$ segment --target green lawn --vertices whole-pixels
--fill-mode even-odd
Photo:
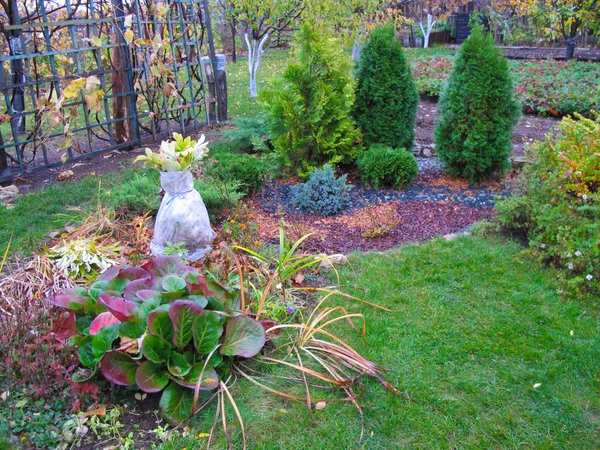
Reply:
[[[291,403],[242,381],[232,389],[243,413],[250,449],[347,449],[527,448],[532,449],[562,448],[589,449],[600,447],[598,420],[600,409],[600,332],[598,328],[597,306],[561,299],[552,271],[520,259],[517,245],[481,238],[465,237],[452,242],[437,240],[384,253],[354,254],[351,258],[352,269],[343,270],[344,282],[351,293],[377,302],[393,310],[389,313],[363,306],[347,305],[351,310],[366,313],[369,332],[364,340],[354,332],[342,331],[341,335],[367,356],[392,370],[390,378],[397,387],[411,397],[410,401],[393,396],[372,380],[366,380],[359,390],[365,418],[365,439],[358,445],[361,426],[360,416],[350,404],[329,404],[325,409],[308,414],[305,405]],[[215,413],[214,408],[192,422],[193,435],[209,431]],[[165,445],[165,449],[204,448],[205,439],[177,439]],[[240,432],[233,437],[234,448],[240,448]],[[226,448],[222,437],[216,448]]]

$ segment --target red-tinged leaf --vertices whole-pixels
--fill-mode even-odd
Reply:
[[[77,335],[78,333],[76,322],[76,317],[74,312],[70,311],[60,311],[50,331],[59,342],[63,343],[72,336]]]
[[[53,296],[48,298],[48,302],[56,306],[76,310],[80,309],[88,302],[89,298],[81,289],[77,288],[73,289],[67,289],[60,294]]]
[[[169,275],[177,275],[183,278],[196,270],[185,265],[175,256],[168,255],[166,256],[160,256],[142,266],[141,268],[147,271],[154,276],[161,279]]]
[[[177,300],[171,304],[168,314],[171,319],[174,329],[173,342],[179,349],[183,349],[192,339],[192,325],[195,318],[205,310],[199,304],[192,301],[184,300]]]
[[[147,271],[140,267],[131,267],[126,265],[124,266],[120,266],[120,269],[116,278],[121,279],[126,279],[132,281],[148,278],[150,275]]]
[[[205,277],[201,275],[198,275],[195,282],[186,281],[188,291],[190,295],[196,295],[213,296],[213,292],[208,288],[207,282]]]
[[[102,293],[99,297],[100,302],[116,317],[121,321],[124,322],[134,319],[133,312],[137,306],[134,302],[118,297],[112,296],[106,293]]]
[[[121,321],[110,312],[103,312],[94,319],[90,325],[89,332],[90,335],[94,335],[98,333],[103,327],[117,323]]]
[[[227,324],[223,344],[220,350],[221,354],[229,356],[241,356],[247,358],[253,357],[261,350],[264,345],[266,340],[265,331],[262,325],[255,320],[245,316],[238,316],[229,320]]]
[[[136,381],[136,373],[138,366],[137,362],[124,352],[106,352],[100,362],[100,366],[102,373],[107,380],[118,385],[133,385]]]
[[[180,385],[194,390],[196,386],[201,373],[202,373],[202,381],[200,386],[200,390],[213,390],[217,388],[219,384],[218,381],[218,376],[214,368],[208,364],[203,373],[202,371],[204,367],[204,362],[198,362],[193,365],[187,375],[182,379],[175,379],[174,381]]]
[[[110,281],[117,277],[118,274],[122,267],[123,266],[112,266],[103,272],[97,279],[97,281]]]
[[[142,301],[145,301],[151,298],[154,298],[160,296],[160,291],[154,290],[141,290],[136,293],[138,299]]]
[[[269,331],[269,329],[277,325],[278,324],[274,321],[266,320],[258,322],[263,326],[264,330],[270,334],[276,335],[280,335],[281,329],[279,328],[270,332]]]
[[[149,276],[146,278],[138,279],[130,282],[124,289],[124,298],[128,300],[138,300],[138,293],[141,291],[155,290],[157,286],[154,279]]]
[[[166,387],[169,382],[168,372],[166,370],[164,364],[157,364],[150,361],[146,361],[137,368],[135,378],[138,387],[143,391],[149,393],[155,393],[160,391]]]

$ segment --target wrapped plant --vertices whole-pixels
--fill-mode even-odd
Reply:
[[[184,138],[179,133],[173,133],[173,140],[162,141],[158,153],[155,153],[150,149],[146,147],[145,154],[138,157],[135,161],[142,161],[147,165],[161,172],[176,172],[189,170],[198,165],[208,152],[207,143],[203,134],[197,142],[188,137]]]

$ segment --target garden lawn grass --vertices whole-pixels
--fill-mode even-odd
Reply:
[[[10,240],[10,249],[9,254],[19,254],[24,255],[39,248],[45,242],[49,240],[48,233],[60,229],[70,222],[81,218],[85,212],[89,211],[97,205],[98,194],[100,190],[108,190],[131,177],[137,169],[128,169],[121,172],[113,172],[100,176],[87,176],[81,180],[56,183],[39,191],[19,197],[11,210],[0,205],[0,254],[4,254]]]
[[[558,448],[591,449],[600,447],[598,429],[600,409],[600,332],[598,328],[598,303],[592,299],[581,301],[564,299],[558,294],[553,272],[521,258],[519,246],[497,240],[472,237],[463,237],[450,242],[440,239],[417,245],[409,245],[385,253],[353,254],[350,258],[352,268],[344,268],[341,272],[346,291],[390,308],[391,313],[347,301],[341,302],[352,312],[363,312],[367,319],[367,336],[363,339],[350,329],[339,326],[339,335],[370,359],[391,369],[390,380],[412,400],[394,396],[373,380],[366,380],[358,390],[365,417],[365,436],[359,446],[361,422],[358,412],[348,403],[332,403],[311,415],[304,404],[289,402],[239,379],[232,390],[244,419],[249,449],[417,449]],[[214,406],[191,421],[191,438],[179,438],[165,445],[163,449],[204,448],[207,440],[196,435],[209,432],[215,410]],[[240,434],[233,411],[228,412],[234,448],[241,448]],[[216,448],[227,448],[221,429]],[[299,385],[293,388],[301,396],[303,387]]]
[[[230,118],[255,116],[260,114],[258,100],[250,97],[248,63],[246,58],[238,58],[236,63],[228,62],[227,69],[229,102],[228,103],[228,114]],[[275,49],[264,52],[262,63],[257,76],[257,88],[259,94],[266,89],[269,84],[269,80],[275,76],[283,73],[290,59],[291,55],[290,51],[285,49]]]

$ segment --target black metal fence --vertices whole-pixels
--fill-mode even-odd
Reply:
[[[0,107],[0,181],[10,180],[17,175],[117,149],[131,149],[146,139],[160,140],[175,131],[186,132],[197,130],[207,122],[205,90],[200,59],[205,30],[200,0],[8,0],[8,8],[1,17],[0,85],[3,101]]]

